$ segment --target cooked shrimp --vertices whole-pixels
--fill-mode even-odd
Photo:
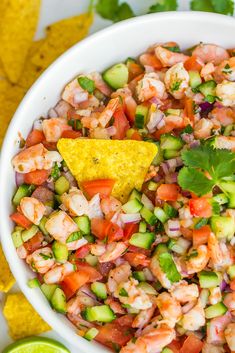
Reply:
[[[106,250],[106,245],[101,243],[97,244],[99,243],[95,243],[90,245],[90,250],[91,254],[95,255],[96,256],[100,256],[104,254]]]
[[[179,99],[183,98],[185,90],[186,90],[189,85],[189,75],[185,68],[184,67],[182,62],[176,64],[169,69],[167,71],[165,75],[164,81],[167,89],[173,96],[174,98]]]
[[[214,75],[217,82],[222,82],[223,80],[234,81],[235,81],[235,57],[232,57],[227,60],[223,61],[220,65],[216,67],[215,73]]]
[[[211,63],[207,63],[204,67],[202,67],[200,74],[201,77],[204,78],[205,81],[211,80],[213,79],[212,74],[214,73],[215,69],[215,68],[214,64],[210,62]]]
[[[65,86],[65,88],[62,94],[62,99],[64,100],[76,108],[80,105],[78,104],[88,100],[89,96],[88,92],[82,89],[78,82],[78,79],[76,78]]]
[[[117,288],[114,293],[114,296],[119,299],[119,300],[122,304],[129,305],[133,308],[139,310],[144,310],[149,308],[152,307],[152,303],[150,300],[149,296],[144,292],[142,288],[138,287],[139,282],[133,278],[131,278],[126,282],[122,282],[118,284]]]
[[[138,83],[136,87],[136,92],[139,102],[143,102],[150,99],[154,97],[161,99],[165,98],[166,96],[165,90],[165,86],[163,82],[159,80],[159,76],[155,73],[146,73],[142,79],[138,81]]]
[[[101,209],[107,219],[108,219],[112,218],[113,214],[121,209],[122,205],[122,203],[118,200],[112,196],[110,196],[102,199],[100,205],[101,205]]]
[[[109,273],[107,285],[108,289],[110,292],[111,293],[115,292],[119,283],[123,282],[127,282],[131,274],[131,268],[128,262],[126,262],[122,264],[111,270],[110,271]]]
[[[83,246],[87,244],[89,242],[83,237],[79,239],[74,241],[68,242],[66,244],[68,250],[71,251],[76,250]]]
[[[209,302],[212,306],[213,305],[221,301],[222,300],[222,296],[221,291],[219,287],[215,287],[210,289]]]
[[[77,225],[72,219],[72,218],[63,211],[59,211],[52,214],[47,221],[45,225],[45,227],[49,234],[51,235],[58,241],[65,244],[67,239],[70,234],[78,230],[78,226]]]
[[[50,118],[52,119],[47,119],[43,120],[42,125],[43,132],[46,138],[46,141],[51,142],[57,142],[61,137],[63,132],[68,130],[72,130],[72,127],[68,125],[68,123],[67,119],[63,118]]]
[[[104,109],[102,113],[100,115],[98,121],[99,119],[99,125],[100,123],[101,127],[105,128],[111,119],[120,102],[120,100],[118,97],[110,100],[107,105]]]
[[[48,271],[44,276],[44,280],[46,284],[53,284],[58,283],[62,281],[66,275],[68,275],[73,272],[74,272],[75,268],[74,265],[69,262],[66,262],[66,263],[59,265],[57,265]]]
[[[173,286],[172,287],[170,290],[171,295],[178,301],[181,303],[186,303],[191,301],[194,300],[199,297],[199,292],[198,287],[196,284],[192,283],[193,284],[188,284],[188,282],[183,280]]]
[[[55,162],[61,162],[62,158],[58,152],[54,151],[48,151],[41,143],[27,148],[16,155],[12,160],[12,164],[15,169],[18,173],[28,173],[34,171],[38,169],[40,170],[44,169],[47,170],[51,168]]]
[[[154,110],[150,111],[150,113],[149,120],[146,126],[150,133],[153,133],[156,129],[164,126],[165,124],[165,119],[164,121],[165,114],[160,110]],[[150,110],[152,108],[151,106]]]
[[[41,222],[40,221],[44,215],[46,210],[46,208],[42,202],[35,198],[31,197],[23,197],[20,202],[20,208],[22,212],[25,216],[27,218],[33,223],[37,225]]]
[[[168,326],[173,328],[178,321],[179,321],[182,316],[182,310],[179,302],[170,294],[166,292],[162,292],[164,293],[159,294],[157,298],[156,297],[156,302],[159,309],[161,315],[162,315],[164,322],[166,322]]]
[[[205,325],[205,315],[203,307],[201,303],[200,299],[199,299],[196,305],[190,310],[185,314],[183,316],[181,320],[181,324],[184,329],[186,330],[195,331],[199,329],[203,326]]]
[[[194,136],[198,139],[206,138],[210,136],[211,134],[212,129],[214,125],[212,121],[208,119],[204,118],[202,118],[195,124],[194,129]]]
[[[208,239],[208,247],[210,254],[212,267],[216,270],[220,270],[225,269],[229,266],[233,264],[233,256],[230,249],[226,244],[221,241],[219,241],[215,235],[211,232]]]
[[[65,193],[61,196],[61,200],[63,204],[69,212],[71,216],[80,216],[86,214],[87,214],[89,206],[87,199],[85,197],[81,191],[75,187],[74,187],[69,190],[69,193]]]
[[[83,311],[86,306],[93,306],[95,305],[95,301],[92,298],[85,294],[80,294],[75,297],[69,300],[67,304],[67,313],[73,315],[78,315]]]
[[[137,338],[137,339],[134,344],[131,340],[128,344],[121,349],[120,353],[158,353],[162,351],[162,349],[174,340],[176,336],[175,329],[171,328],[166,325],[161,325],[160,327],[151,329],[149,332]]]
[[[225,343],[225,340],[224,331],[227,326],[231,321],[231,315],[228,311],[226,314],[218,317],[216,317],[210,320],[210,322],[207,327],[207,342],[213,344],[221,344]]]
[[[44,247],[35,251],[31,254],[27,256],[26,261],[31,267],[33,271],[44,274],[45,273],[50,270],[53,265],[54,265],[55,261],[52,250],[48,247]]]
[[[153,256],[150,263],[150,269],[153,274],[159,281],[164,288],[169,289],[170,289],[172,285],[170,281],[167,277],[165,273],[162,270],[159,264],[159,262],[157,258],[157,256]]]
[[[180,63],[184,63],[189,57],[183,54],[184,53],[179,53],[173,52],[161,46],[157,46],[155,49],[155,54],[158,59],[159,59],[163,66],[164,67],[170,67],[175,65],[176,64]]]
[[[223,302],[226,306],[233,316],[235,316],[235,292],[233,291],[232,293],[228,293],[226,294],[224,299]]]
[[[232,108],[228,107],[216,107],[210,112],[209,117],[213,119],[216,119],[222,126],[226,126],[235,123],[235,112]]]
[[[225,353],[225,352],[224,348],[220,346],[216,346],[205,342],[202,349],[202,353]]]
[[[123,255],[123,254],[127,248],[127,245],[123,242],[112,242],[107,245],[105,253],[98,258],[98,261],[101,263],[106,262],[113,261],[119,257]]]
[[[221,103],[225,106],[234,106],[235,104],[235,82],[232,82],[224,80],[223,82],[217,85],[216,90],[216,96],[218,96],[220,100]]]
[[[209,251],[209,250],[206,245],[199,245],[196,250],[197,251],[197,255],[189,258],[189,260],[187,260],[186,265],[188,274],[191,274],[199,272],[203,270],[206,266],[210,258]]]
[[[101,73],[95,72],[93,72],[89,75],[92,80],[94,80],[95,84],[95,87],[106,96],[109,97],[110,97],[111,93],[112,93],[112,89],[105,83],[100,74]]]
[[[89,219],[96,218],[103,218],[103,214],[101,208],[100,202],[100,198],[99,194],[96,194],[88,203],[88,209],[87,213],[86,213],[89,218]]]
[[[152,306],[150,308],[143,310],[140,311],[136,316],[133,321],[132,326],[134,328],[141,328],[141,329],[147,325],[151,319],[153,315],[156,308],[156,304],[153,302]]]
[[[234,153],[235,151],[235,136],[223,136],[221,135],[216,137],[216,148],[223,149],[228,149],[233,151]]]
[[[192,55],[200,58],[204,63],[208,63],[210,62],[216,65],[220,64],[222,61],[228,59],[229,57],[228,51],[219,46],[212,44],[205,44],[201,43],[193,50]]]
[[[96,129],[99,124],[99,122],[98,118],[100,114],[98,113],[94,113],[96,114],[92,114],[92,116],[86,117],[82,117],[81,120],[82,126],[85,128],[92,129]]]
[[[111,297],[110,297],[105,300],[105,304],[109,305],[111,309],[112,309],[114,313],[119,314],[125,314],[126,312],[124,308],[122,307],[120,303]]]
[[[235,350],[235,323],[229,323],[227,327],[225,329],[225,338],[228,345],[232,352],[233,351]]]

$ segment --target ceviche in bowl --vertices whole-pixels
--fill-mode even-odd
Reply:
[[[22,268],[19,285],[42,316],[70,341],[83,349],[90,349],[88,341],[99,342],[92,347],[98,352],[102,347],[123,353],[176,353],[210,353],[231,352],[235,350],[235,140],[235,42],[225,46],[207,39],[187,46],[174,40],[149,42],[145,49],[96,72],[96,66],[79,71],[76,75],[67,74],[61,93],[53,100],[42,104],[44,113],[35,111],[17,147],[11,153],[8,166],[13,185],[9,190],[7,215],[12,234],[1,234],[5,251],[16,277],[15,260]],[[182,15],[165,14],[178,21]],[[224,20],[222,16],[209,16],[212,22],[214,18]],[[36,301],[47,310],[45,316]],[[24,101],[18,114],[24,114]],[[6,244],[10,244],[11,252],[6,250]],[[142,20],[127,21],[136,24]],[[126,25],[120,24],[116,31]],[[150,16],[152,20],[161,18]]]

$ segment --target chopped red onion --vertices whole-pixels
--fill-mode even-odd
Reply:
[[[157,129],[155,128],[159,128],[159,124],[163,121],[163,127],[165,124],[163,117],[164,119],[164,113],[162,111],[158,110],[156,111],[151,113],[149,121],[147,125],[147,127],[150,133],[152,133]],[[162,128],[162,123],[161,126]]]
[[[182,158],[180,157],[176,157],[177,168],[178,167],[183,165],[183,163]]]
[[[164,173],[164,174],[168,174],[169,172],[168,165],[165,161],[164,163],[161,163],[160,165]]]
[[[94,324],[83,319],[78,315],[69,314],[68,312],[67,317],[77,328],[81,329],[81,327],[83,327],[91,328],[96,326]]]
[[[73,98],[74,103],[77,104],[81,103],[88,100],[88,92],[83,91],[79,91],[77,92],[76,92]]]
[[[161,106],[162,105],[162,101],[156,97],[152,97],[149,101],[150,103],[155,104],[158,106]]]
[[[199,146],[200,145],[200,141],[198,140],[193,141],[190,145],[190,148],[195,148]]]
[[[201,107],[201,112],[204,113],[209,113],[213,108],[213,104],[212,104],[208,102],[204,102],[200,104],[199,105],[200,109]]]
[[[168,183],[177,183],[178,179],[178,173],[176,172],[168,174],[167,174],[165,178],[165,182]]]
[[[223,279],[220,284],[220,290],[223,291],[224,291],[227,286],[227,284],[225,280]]]
[[[54,185],[54,181],[52,179],[48,181],[47,181],[46,185],[48,189],[51,189],[49,190],[54,191],[55,187]]]
[[[24,183],[24,174],[22,173],[15,172],[15,182],[17,187],[18,187]]]
[[[162,179],[162,176],[158,174],[153,178],[153,181],[158,182]]]
[[[123,223],[127,223],[138,222],[141,220],[141,217],[139,213],[134,213],[132,214],[121,214],[120,216]]]
[[[169,170],[169,172],[171,172],[175,171],[175,169],[177,166],[177,161],[174,157],[174,159],[170,159],[165,162],[168,166]]]
[[[184,132],[181,136],[183,141],[188,144],[193,142],[194,141],[194,137],[193,134],[185,133]]]
[[[71,173],[69,172],[71,171],[68,171],[60,173],[65,177],[67,177],[65,178],[69,181],[70,187],[70,188],[73,187],[77,187],[77,183],[75,179]]]
[[[151,200],[144,194],[142,194],[141,201],[144,206],[151,211],[155,210],[154,209],[154,206]]]
[[[55,112],[59,115],[57,116],[63,117],[67,116],[68,111],[73,108],[72,107],[70,104],[63,100],[60,100],[56,105],[54,108]]]
[[[170,237],[177,237],[181,235],[180,228],[180,224],[179,220],[170,220],[172,219],[168,220],[167,224],[165,224],[165,228],[166,234]]]
[[[216,101],[215,100],[214,107],[220,108],[225,107],[220,103],[222,102]]]
[[[108,135],[111,136],[115,135],[117,130],[115,126],[111,126],[107,128],[106,128]]]

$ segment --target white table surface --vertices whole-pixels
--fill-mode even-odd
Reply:
[[[84,12],[87,8],[89,1],[87,0],[42,0],[42,5],[39,26],[36,35],[36,39],[41,38],[45,27],[55,21]],[[2,313],[2,308],[4,301],[4,297],[0,292],[0,353],[6,345],[11,343],[12,341],[7,332],[7,326]],[[156,2],[153,0],[128,0],[127,2],[131,5],[135,13],[138,15],[146,13],[149,6]],[[92,33],[110,25],[111,25],[111,21],[104,20],[96,16],[90,32]],[[77,350],[72,347],[69,343],[64,341],[55,331],[50,331],[43,335],[56,339],[65,344],[67,348],[71,350],[71,353],[77,353]],[[189,0],[179,0],[179,10],[189,10]],[[19,290],[18,289],[16,284],[12,289],[11,292]]]

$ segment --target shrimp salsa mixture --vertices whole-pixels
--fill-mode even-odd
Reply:
[[[153,45],[136,59],[130,58],[107,69],[102,75],[96,72],[79,75],[64,88],[61,99],[47,116],[36,121],[21,150],[11,161],[16,175],[17,190],[12,199],[14,211],[10,216],[15,225],[12,237],[18,256],[25,261],[36,275],[27,283],[32,288],[39,287],[54,310],[65,315],[77,327],[79,335],[88,340],[95,340],[115,351],[123,353],[218,353],[235,351],[235,123],[235,49],[227,50],[217,45],[201,43],[183,53],[176,42]],[[127,177],[133,170],[132,179]]]

